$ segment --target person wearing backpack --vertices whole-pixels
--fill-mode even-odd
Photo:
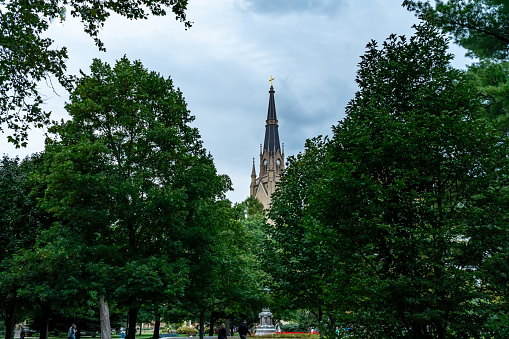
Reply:
[[[75,339],[76,329],[76,325],[74,324],[72,324],[68,331],[68,339]]]

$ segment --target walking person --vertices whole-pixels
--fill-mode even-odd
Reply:
[[[243,320],[243,322],[239,327],[238,332],[241,339],[245,339],[247,338],[247,334],[251,335],[251,331],[250,333],[248,326],[247,328],[247,324],[246,320]]]
[[[227,339],[227,334],[226,329],[224,324],[221,324],[218,334],[218,339]]]
[[[72,324],[68,331],[68,339],[77,339],[75,338],[76,330],[76,325],[74,324]]]

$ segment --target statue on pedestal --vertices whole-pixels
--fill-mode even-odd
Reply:
[[[270,308],[263,308],[261,313],[259,313],[259,316],[260,322],[256,329],[256,335],[259,335],[272,334],[276,332],[274,327],[272,314],[269,309]]]

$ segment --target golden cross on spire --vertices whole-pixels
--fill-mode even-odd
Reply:
[[[273,86],[273,82],[272,84],[273,80],[274,80],[276,79],[271,76],[271,79],[269,80],[271,83],[271,87]]]

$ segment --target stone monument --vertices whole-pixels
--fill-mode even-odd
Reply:
[[[260,335],[271,334],[275,333],[275,327],[273,323],[272,313],[270,312],[269,308],[263,308],[261,313],[259,313],[259,316],[260,322],[256,329],[256,335]]]

